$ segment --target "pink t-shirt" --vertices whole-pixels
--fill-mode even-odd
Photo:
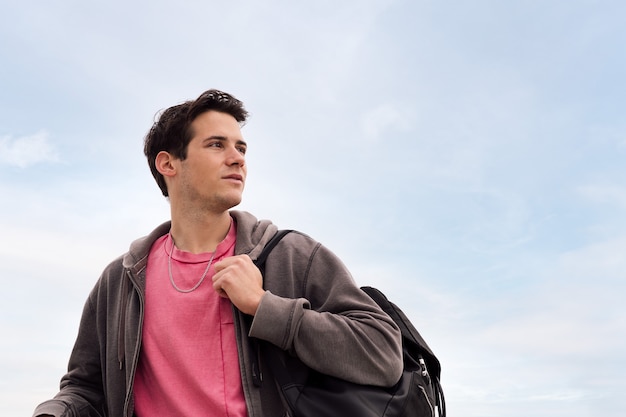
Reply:
[[[219,297],[212,286],[213,265],[209,270],[202,284],[192,292],[182,294],[171,285],[168,269],[168,257],[172,249],[172,277],[178,288],[184,290],[191,289],[200,279],[213,253],[194,254],[177,250],[169,234],[154,242],[149,255],[146,276],[145,313],[142,334],[142,347],[134,385],[135,412],[138,417],[155,416],[188,416],[243,417],[248,416],[243,393],[231,303],[228,299]],[[233,222],[227,236],[217,247],[213,263],[234,254],[236,228]]]

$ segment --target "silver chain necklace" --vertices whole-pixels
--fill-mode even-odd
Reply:
[[[217,247],[213,253],[207,265],[205,270],[200,279],[191,289],[185,290],[178,287],[175,283],[173,278],[172,269],[172,256],[174,249],[174,243],[173,238],[170,233],[170,238],[172,241],[172,246],[169,254],[168,261],[168,269],[170,281],[172,285],[178,292],[185,293],[189,293],[197,289],[201,285],[205,278],[212,263],[217,251]]]

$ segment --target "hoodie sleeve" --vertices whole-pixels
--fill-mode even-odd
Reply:
[[[92,416],[100,415],[96,410],[102,407],[104,400],[99,354],[99,350],[96,348],[99,344],[96,332],[94,308],[91,295],[85,304],[77,338],[68,365],[68,371],[62,378],[59,392],[54,398],[39,405],[32,416],[46,415],[61,416]]]
[[[393,321],[358,287],[342,262],[327,248],[305,236],[297,233],[284,239],[269,256],[266,264],[265,281],[267,291],[253,320],[250,335],[268,341],[293,354],[308,366],[320,372],[357,383],[384,386],[391,386],[397,382],[402,372],[401,338],[399,330]]]

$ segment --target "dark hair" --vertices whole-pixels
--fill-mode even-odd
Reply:
[[[195,100],[173,106],[162,111],[146,136],[144,142],[144,153],[147,158],[151,172],[164,196],[168,196],[167,187],[163,176],[156,168],[156,157],[159,152],[164,151],[168,152],[177,158],[183,160],[187,157],[187,147],[192,138],[191,123],[202,113],[212,110],[229,114],[235,118],[242,126],[248,115],[241,101],[229,94],[215,89],[211,89],[203,93]]]

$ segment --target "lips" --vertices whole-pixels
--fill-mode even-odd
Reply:
[[[236,181],[243,182],[243,176],[238,174],[233,174],[223,177],[223,178],[228,180],[232,180]]]

